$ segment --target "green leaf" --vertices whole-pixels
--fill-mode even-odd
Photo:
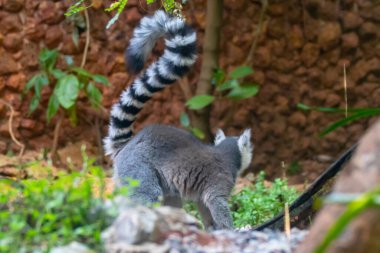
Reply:
[[[181,125],[185,127],[189,127],[190,125],[190,121],[189,117],[185,112],[181,112],[180,117],[180,121]]]
[[[255,72],[253,70],[251,67],[245,66],[240,66],[236,68],[230,73],[230,77],[234,79],[236,79],[244,77],[249,75]]]
[[[109,29],[118,19],[120,15],[118,12],[111,20],[109,20],[106,26],[106,29]]]
[[[99,108],[100,102],[101,104],[102,96],[102,95],[98,88],[96,87],[91,83],[89,83],[86,88],[86,92],[88,97],[90,100],[91,105],[96,108]]]
[[[29,113],[30,113],[34,112],[37,108],[39,104],[40,100],[40,97],[39,97],[35,95],[34,95],[31,100],[30,104],[29,105]]]
[[[239,87],[239,83],[236,79],[232,79],[230,80],[229,80],[221,84],[218,88],[219,91],[224,91],[230,89],[236,88]]]
[[[58,112],[59,108],[59,103],[58,99],[55,94],[52,94],[50,97],[47,110],[47,118],[48,124],[57,112]]]
[[[359,119],[368,117],[376,115],[380,115],[380,110],[368,110],[370,111],[365,111],[356,113],[334,123],[325,128],[319,135],[321,137],[322,137],[333,131],[338,128],[346,125],[351,122]]]
[[[100,83],[104,85],[109,86],[109,82],[107,77],[103,76],[104,75],[94,74],[96,75],[92,75],[92,78],[95,82]]]
[[[344,212],[335,223],[328,231],[323,241],[313,253],[321,253],[325,252],[330,243],[334,240],[340,235],[350,222],[352,220],[361,213],[367,208],[373,205],[374,199],[374,195],[376,196],[380,190],[376,189],[376,190],[364,194],[359,198],[350,203],[347,208]]]
[[[77,116],[76,107],[75,105],[73,106],[69,108],[68,107],[69,119],[70,121],[73,126],[76,126],[77,124]]]
[[[72,66],[74,64],[73,57],[69,55],[65,55],[64,58],[66,62],[69,66]]]
[[[297,106],[299,109],[308,111],[309,110],[317,111],[321,112],[336,113],[346,113],[346,109],[338,108],[334,108],[318,107],[314,107],[306,105],[302,103],[298,103]],[[380,108],[349,108],[348,107],[347,112],[350,113],[369,112],[380,112]]]
[[[51,73],[56,79],[59,79],[66,75],[66,73],[59,69],[53,69],[52,68]]]
[[[77,26],[76,25],[73,29],[72,34],[72,40],[76,48],[77,47],[78,49],[79,41],[79,30]]]
[[[56,50],[50,50],[45,48],[43,49],[42,49],[39,55],[39,60],[44,69],[49,70],[53,69],[54,66],[56,62],[56,60],[58,56],[58,51]]]
[[[109,7],[104,10],[108,12],[109,12],[119,7],[120,3],[121,2],[115,2],[113,3],[109,6]]]
[[[191,131],[197,138],[201,139],[201,140],[205,138],[205,135],[202,130],[201,130],[197,128],[192,128]]]
[[[233,99],[235,99],[240,100],[249,98],[256,95],[258,92],[259,88],[257,85],[253,85],[252,84],[245,86],[237,87],[231,90],[229,94],[227,96]]]
[[[224,70],[223,70],[219,68],[217,68],[214,72],[213,74],[212,85],[216,85],[218,86],[222,83],[225,78],[225,74]]]
[[[49,82],[48,79],[47,75],[45,73],[41,73],[37,75],[36,74],[36,78],[34,84],[35,91],[35,95],[40,98],[41,96],[42,87],[48,85]]]
[[[57,97],[59,102],[63,108],[68,109],[74,105],[76,101],[79,91],[79,82],[76,76],[72,75],[66,75],[58,80],[57,85],[55,88],[54,92]]]
[[[72,67],[74,68],[70,68],[79,75],[86,77],[92,77],[91,73],[90,73],[86,70],[82,68],[78,67]]]
[[[23,92],[25,92],[31,89],[35,84],[37,77],[37,75],[34,76],[29,80],[24,88]]]
[[[209,105],[214,101],[215,97],[210,95],[199,95],[193,97],[189,100],[188,100],[186,104],[190,109],[197,110],[205,107]]]

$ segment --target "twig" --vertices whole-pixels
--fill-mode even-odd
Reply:
[[[258,26],[253,37],[254,37],[249,52],[245,61],[245,64],[248,65],[252,60],[254,52],[255,53],[258,40],[262,31],[264,17],[267,9],[268,7],[268,0],[261,0],[262,6],[262,8],[260,14]]]
[[[11,138],[13,142],[21,148],[18,156],[21,157],[23,154],[25,147],[25,145],[19,141],[18,141],[13,132],[12,124],[13,122],[14,112],[15,114],[13,106],[9,103],[2,99],[0,99],[0,102],[4,103],[9,109],[10,110],[10,114],[8,124],[8,130]]]
[[[100,122],[99,118],[95,118],[95,127],[97,143],[98,147],[98,151],[99,163],[102,164],[104,163],[104,152],[102,142],[101,125],[100,126],[101,120]]]
[[[86,62],[87,54],[88,54],[88,50],[90,42],[90,25],[88,11],[86,7],[84,10],[86,25],[86,41],[81,64],[81,68],[83,68]]]
[[[285,203],[284,218],[284,231],[287,238],[291,237],[290,236],[290,220],[289,207],[288,202]]]
[[[343,67],[344,81],[343,79],[344,88],[345,104],[345,116],[347,119],[348,115],[348,103],[347,88],[347,84],[346,71],[346,67],[344,63]]]
[[[178,82],[183,94],[184,94],[186,100],[189,100],[193,96],[191,91],[189,87],[189,81],[188,77],[184,77],[184,78],[178,80]]]
[[[57,122],[55,126],[54,133],[52,148],[51,153],[51,157],[54,165],[55,164],[56,166],[57,159],[59,159],[58,153],[57,153],[59,138],[59,134],[61,126],[63,119],[63,118],[62,114],[60,114]]]

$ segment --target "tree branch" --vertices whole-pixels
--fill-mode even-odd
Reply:
[[[203,59],[200,76],[196,91],[196,95],[212,94],[213,90],[211,82],[215,69],[219,66],[220,36],[220,32],[222,24],[223,10],[223,0],[207,0],[207,6],[206,21],[205,36],[203,44]],[[201,130],[205,135],[205,140],[210,142],[211,138],[210,119],[211,106],[206,107],[206,108],[196,111],[193,120],[193,126]]]
[[[12,124],[13,125],[14,110],[13,106],[9,103],[2,99],[0,99],[0,103],[1,102],[6,105],[9,109],[10,110],[10,114],[8,122],[8,129],[10,136],[12,140],[16,145],[20,147],[20,151],[18,156],[21,157],[23,154],[25,147],[25,145],[19,141],[18,141],[13,132]]]

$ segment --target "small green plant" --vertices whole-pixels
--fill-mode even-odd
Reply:
[[[243,188],[240,192],[232,196],[231,201],[231,209],[235,227],[243,227],[248,225],[253,226],[260,224],[270,219],[284,210],[285,203],[292,203],[298,196],[298,195],[295,189],[288,186],[286,179],[275,179],[270,187],[266,187],[264,184],[265,172],[260,172],[257,177],[254,186]]]
[[[227,74],[221,69],[217,69],[214,73],[212,84],[216,87],[216,92],[215,96],[206,94],[202,95],[198,95],[193,97],[186,102],[187,107],[191,110],[198,110],[207,107],[218,99],[226,99],[234,101],[238,101],[249,98],[254,96],[258,93],[259,89],[258,85],[253,84],[249,83],[242,83],[241,80],[246,77],[254,73],[253,68],[246,66],[239,66]],[[181,116],[180,121],[183,126],[197,136],[198,138],[203,139],[204,133],[200,130],[196,128],[191,127],[190,121],[188,116],[186,113],[182,113]]]
[[[300,109],[307,111],[315,111],[331,113],[346,114],[347,114],[347,117],[337,121],[323,129],[319,134],[321,138],[322,137],[335,130],[340,127],[347,125],[353,122],[354,121],[364,118],[372,117],[378,115],[380,115],[380,108],[351,108],[346,109],[336,108],[314,107],[309,106],[301,103],[300,103],[296,105]]]
[[[116,13],[111,20],[110,19],[105,28],[108,29],[119,19],[120,15],[126,7],[128,0],[115,0],[110,6],[105,9],[106,12],[116,11]],[[165,10],[170,13],[173,13],[174,15],[181,16],[181,11],[182,5],[179,3],[175,2],[175,0],[163,0],[162,3]],[[92,6],[91,5],[86,5],[86,1],[84,0],[76,0],[76,2],[72,5],[69,8],[65,14],[67,16],[71,16],[76,14]],[[146,0],[147,4],[151,4],[157,1],[155,0]]]
[[[266,187],[264,184],[265,172],[260,172],[257,177],[254,185],[242,189],[239,193],[232,195],[230,202],[231,211],[235,227],[253,226],[258,225],[270,219],[279,213],[284,210],[284,206],[286,202],[289,203],[293,202],[298,196],[298,194],[295,189],[288,186],[287,180],[281,179],[276,179],[270,187]],[[194,203],[191,202],[184,205],[184,209],[190,214],[196,217],[200,220],[200,216]]]
[[[302,170],[301,165],[296,161],[292,161],[289,166],[287,170],[287,173],[290,175],[294,175],[299,174]]]
[[[81,172],[75,172],[70,174],[62,173],[55,177],[50,177],[42,179],[30,179],[19,181],[4,179],[0,180],[0,252],[48,252],[52,247],[76,241],[82,242],[98,252],[102,252],[103,248],[100,238],[101,232],[110,224],[117,213],[117,208],[106,206],[106,201],[113,198],[113,194],[107,196],[104,190],[105,184],[103,168],[95,165],[95,159],[87,156],[83,147],[82,152],[84,161]],[[120,190],[126,195],[132,186]],[[136,185],[135,181],[129,185]]]
[[[76,103],[80,92],[84,92],[93,107],[99,108],[102,97],[100,90],[96,87],[95,83],[99,83],[104,85],[108,85],[108,79],[104,76],[90,73],[84,69],[73,65],[72,57],[68,56],[64,57],[68,66],[68,70],[61,70],[56,67],[57,58],[60,57],[57,50],[42,49],[39,55],[40,72],[32,77],[27,83],[24,89],[24,93],[34,89],[34,94],[30,103],[29,110],[30,113],[34,112],[39,104],[40,103],[42,90],[45,87],[54,85],[53,90],[48,103],[46,116],[48,123],[59,112],[60,108],[67,112],[72,123],[75,124],[77,120],[76,107]]]
[[[321,253],[325,252],[331,243],[340,235],[353,219],[363,212],[369,208],[380,208],[380,188],[367,192],[359,196],[352,196],[352,194],[338,194],[332,193],[326,200],[329,202],[336,203],[347,204],[347,208],[334,224],[328,231],[323,241],[316,249],[313,253]]]

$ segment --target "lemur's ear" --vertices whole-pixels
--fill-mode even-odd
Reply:
[[[217,145],[220,143],[226,138],[224,133],[221,129],[217,129],[217,131],[215,137],[214,144]]]
[[[246,151],[250,152],[252,151],[251,136],[251,129],[246,129],[240,137],[239,136],[238,143],[239,149],[242,151]]]
[[[251,142],[251,129],[246,129],[240,137],[239,136],[238,142],[238,146],[241,156],[241,166],[239,171],[239,175],[241,175],[249,166],[251,162],[253,154],[253,146]]]

